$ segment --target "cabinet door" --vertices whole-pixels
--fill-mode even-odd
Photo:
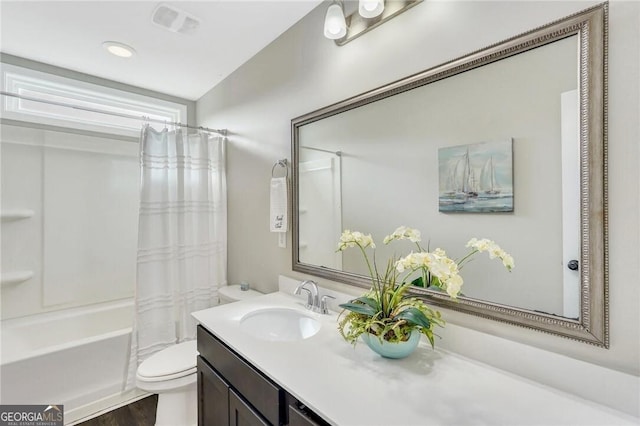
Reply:
[[[239,397],[233,389],[229,389],[229,426],[270,426],[270,424],[266,421],[249,405]]]
[[[200,357],[197,358],[197,370],[198,374],[197,378],[198,400],[198,426],[224,426],[229,425],[229,388],[226,382]]]
[[[288,426],[320,426],[320,424],[316,422],[312,419],[306,415],[299,409],[292,405],[289,405],[288,411],[289,413],[289,421]]]
[[[266,419],[273,425],[283,424],[286,407],[284,403],[284,391],[267,378],[253,366],[215,337],[199,325],[197,338],[198,344],[198,352],[216,371],[227,383]]]

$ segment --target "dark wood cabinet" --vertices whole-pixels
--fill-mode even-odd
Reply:
[[[229,385],[200,357],[197,358],[197,368],[198,422],[199,425],[225,425],[229,424]]]
[[[197,344],[199,355],[197,364],[198,372],[198,418],[199,426],[270,426],[328,426],[326,422],[309,410],[230,348],[201,326],[198,325]]]
[[[294,405],[289,405],[288,412],[289,421],[288,426],[321,426],[322,424],[317,422],[312,418],[309,415],[305,410],[299,408]]]
[[[229,401],[229,425],[234,426],[269,426],[270,424],[264,420],[260,414],[258,413],[235,392],[231,389],[229,393],[230,394]]]

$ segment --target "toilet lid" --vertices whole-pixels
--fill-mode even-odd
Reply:
[[[138,368],[137,375],[141,377],[154,378],[168,376],[174,376],[187,371],[196,369],[197,347],[197,342],[193,340],[168,347],[156,353],[144,361]]]

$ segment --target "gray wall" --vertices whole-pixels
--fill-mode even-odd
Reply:
[[[439,64],[583,9],[595,2],[437,2],[427,1],[366,35],[340,48],[321,35],[326,4],[320,6],[199,100],[197,104],[198,122],[202,125],[230,130],[228,150],[229,236],[229,282],[247,280],[261,291],[276,291],[278,274],[303,277],[291,270],[291,250],[278,248],[276,235],[268,232],[269,182],[272,164],[278,159],[290,156],[290,120],[295,117]],[[609,93],[609,185],[611,349],[607,350],[536,332],[454,312],[444,312],[446,319],[451,323],[582,360],[636,375],[640,374],[639,264],[639,168],[638,141],[640,136],[638,95],[640,38],[640,3],[615,1],[610,4]],[[441,343],[463,353],[482,353],[496,364],[512,364],[515,372],[527,375],[529,370],[545,371],[530,362],[511,362],[508,354],[490,346],[472,347],[448,338],[446,328]],[[561,372],[553,372],[560,383],[564,377]]]
[[[479,256],[463,268],[463,294],[478,299],[561,315],[563,306],[563,281],[562,242],[561,127],[560,98],[562,92],[577,89],[577,35],[510,58],[306,125],[300,131],[301,146],[341,152],[342,228],[371,233],[377,243],[376,254],[379,269],[385,269],[387,259],[408,254],[414,244],[382,244],[383,237],[402,224],[421,230],[424,247],[442,248],[454,259],[461,259],[468,251],[464,245],[472,237],[493,239],[515,257],[517,267],[509,274],[500,262],[491,262],[486,254]],[[509,213],[441,213],[438,208],[439,186],[447,175],[439,176],[438,157],[439,148],[487,142],[503,141],[508,145],[513,138],[515,199],[514,211]],[[365,274],[369,272],[359,250],[348,250],[343,253],[342,270]],[[332,244],[326,249],[329,254],[335,252],[340,235],[340,230],[333,232]],[[304,148],[300,153],[301,160],[319,152]],[[567,242],[577,254],[579,249],[577,240]],[[545,270],[545,279],[541,280],[537,273],[541,268]],[[578,232],[579,220],[569,224]],[[307,210],[304,219],[313,213]],[[319,227],[312,222],[307,227]],[[576,169],[575,180],[580,181]]]

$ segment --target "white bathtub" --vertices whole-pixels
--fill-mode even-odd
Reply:
[[[1,325],[0,378],[1,383],[0,404],[64,404],[65,424],[70,421],[68,414],[83,407],[90,407],[98,401],[113,398],[121,393],[126,374],[132,320],[133,300],[123,300],[27,317],[2,321]],[[84,409],[82,416],[91,414]]]

